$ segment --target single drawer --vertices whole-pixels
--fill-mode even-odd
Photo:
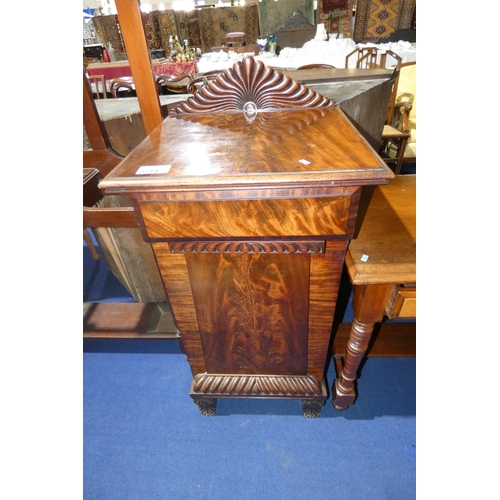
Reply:
[[[231,237],[235,238],[254,237],[274,237],[342,235],[346,234],[349,219],[350,197],[346,196],[331,197],[242,200],[184,201],[154,201],[140,202],[140,208],[148,235],[154,239]]]
[[[386,314],[389,319],[398,318],[416,318],[416,286],[412,285],[394,285],[392,289],[390,298],[386,306]]]

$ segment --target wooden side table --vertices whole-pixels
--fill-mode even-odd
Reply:
[[[345,263],[353,288],[354,296],[353,300],[354,318],[350,328],[345,350],[339,349],[334,354],[337,358],[345,356],[344,364],[332,388],[332,403],[335,409],[341,411],[346,409],[354,403],[356,397],[355,384],[360,364],[366,354],[376,322],[381,322],[385,315],[389,318],[416,318],[416,175],[405,175],[395,177],[389,184],[372,188],[364,188],[358,218],[359,231],[350,243],[346,256]],[[397,337],[393,337],[392,342],[397,342]]]

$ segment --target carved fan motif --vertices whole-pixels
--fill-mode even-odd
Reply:
[[[285,75],[280,71],[267,66],[261,61],[257,61],[251,56],[245,56],[242,60],[235,63],[232,68],[227,69],[206,85],[195,91],[193,96],[178,105],[173,112],[177,114],[237,110],[256,113],[259,110],[293,107],[315,107],[332,106],[334,102]]]
[[[271,112],[263,112],[255,116],[252,122],[254,126],[259,128],[262,132],[262,140],[268,141],[269,143],[280,142],[282,135],[292,132],[300,133],[306,127],[325,116],[326,111],[321,108],[312,108],[301,113],[300,116],[295,116],[293,121],[285,120],[282,114],[276,115],[278,110]],[[218,128],[223,130],[236,131],[243,135],[247,133],[252,134],[252,130],[247,130],[243,125],[248,118],[236,119],[232,117],[223,116],[184,114],[180,114],[174,117],[179,120],[188,121],[206,126]]]

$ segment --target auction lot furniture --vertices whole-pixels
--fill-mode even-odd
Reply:
[[[151,243],[180,336],[180,342],[193,374],[190,394],[203,415],[215,415],[217,398],[280,398],[301,400],[304,417],[318,417],[328,396],[325,377],[334,312],[347,242],[353,236],[361,186],[383,184],[395,176],[341,111],[330,100],[249,56],[180,104],[156,129],[98,185],[108,195],[130,196],[144,239]]]
[[[354,403],[356,397],[355,383],[360,365],[368,349],[378,349],[377,356],[415,356],[415,322],[381,324],[377,339],[371,348],[370,342],[376,324],[382,321],[385,315],[389,318],[416,318],[416,175],[401,175],[395,177],[388,185],[364,188],[358,219],[359,232],[349,244],[345,262],[354,293],[353,303],[354,317],[347,339],[340,328],[335,337],[333,351],[338,377],[332,386],[332,402],[335,410],[344,410]],[[344,357],[343,366],[338,362]]]

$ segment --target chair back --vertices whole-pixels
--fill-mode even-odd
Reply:
[[[117,98],[119,94],[117,93],[120,91],[126,90],[130,92],[135,92],[135,88],[132,77],[122,77],[118,78],[111,79],[110,85],[110,89],[111,95],[115,98]]]
[[[393,83],[388,105],[386,116],[386,123],[390,125],[393,117],[399,78],[399,73],[402,63],[402,58],[392,50],[385,49],[381,49],[377,47],[366,47],[360,48],[358,47],[346,56],[346,68],[349,68],[349,63],[354,57],[356,62],[355,67],[364,69],[383,68],[394,68]]]
[[[190,73],[184,73],[176,76],[168,75],[160,75],[156,76],[156,84],[157,84],[159,93],[163,95],[163,91],[165,88],[168,92],[175,93],[188,93],[188,87],[195,77]]]
[[[401,69],[400,69],[398,85],[396,95],[396,103],[405,102],[412,104],[412,108],[409,114],[409,119],[416,119],[416,61],[401,64]]]
[[[214,79],[224,71],[222,70],[212,70],[207,72],[199,73],[187,86],[187,93],[193,94],[197,89],[204,85],[208,85],[208,81]]]
[[[348,68],[351,61],[354,60],[356,68],[370,69],[373,68],[389,68],[395,66],[399,68],[402,63],[401,57],[393,51],[388,49],[381,49],[377,47],[364,47],[360,48],[358,47],[346,56],[346,60],[345,67]]]
[[[93,96],[91,86],[87,75],[83,70],[83,117],[84,137],[86,134],[91,149],[84,149],[83,154],[83,168],[97,168],[104,177],[124,158],[111,148],[110,140],[105,127],[99,116]]]
[[[334,105],[333,101],[284,74],[282,71],[267,66],[261,61],[257,61],[251,56],[245,56],[242,60],[235,63],[232,67],[225,70],[202,86],[193,92],[192,96],[172,110],[174,114],[211,112],[221,111],[240,110],[249,113],[255,113],[260,110],[268,110],[291,107],[317,107]]]
[[[320,68],[326,68],[335,69],[335,66],[329,64],[325,64],[319,63],[317,64],[309,64],[298,67],[297,70],[302,70]]]

